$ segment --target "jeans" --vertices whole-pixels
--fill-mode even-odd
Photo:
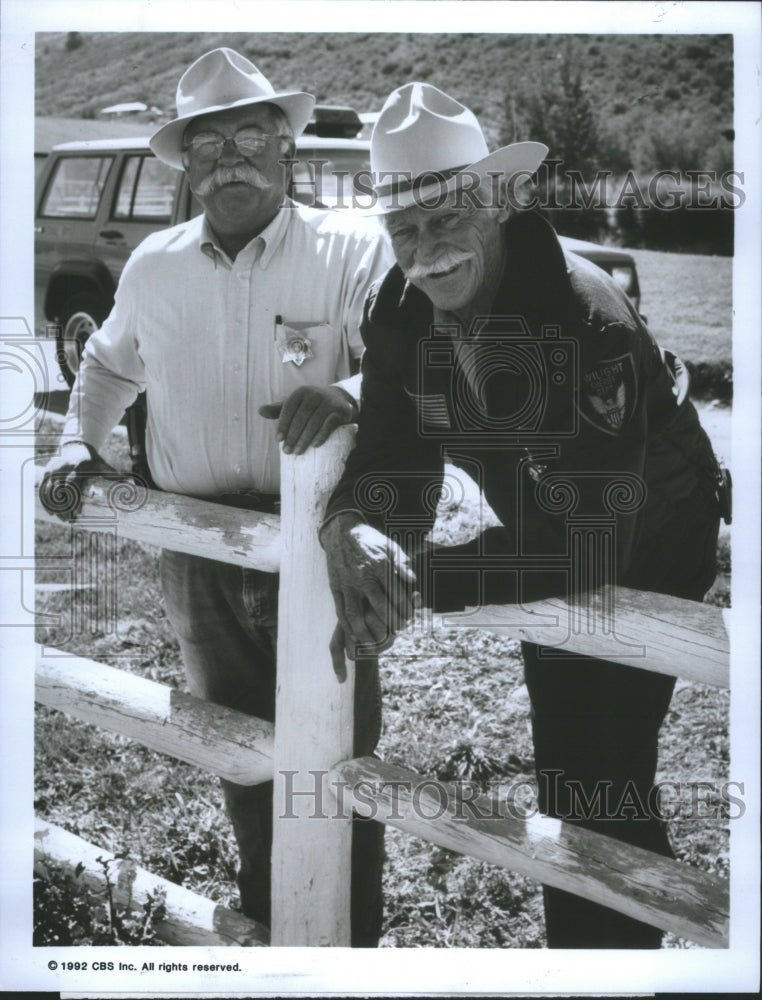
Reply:
[[[193,695],[272,722],[275,714],[278,576],[164,549],[161,556],[161,578],[167,614],[179,640],[188,686]],[[244,914],[269,926],[273,782],[244,786],[222,779],[226,805],[238,843],[240,862],[238,882]],[[383,824],[357,818],[353,819],[351,878],[351,942],[353,947],[376,947],[381,932],[382,902]],[[380,736],[381,700],[377,661],[367,660],[356,663],[354,756],[371,755]]]

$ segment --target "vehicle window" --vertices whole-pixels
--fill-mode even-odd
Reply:
[[[95,218],[110,165],[113,161],[113,157],[83,157],[63,157],[58,162],[46,195],[41,214],[47,217]]]
[[[293,180],[294,194],[295,200],[306,200],[311,197],[330,205],[338,204],[348,208],[352,206],[352,195],[362,193],[362,189],[357,187],[355,179],[359,172],[368,172],[370,168],[369,154],[361,150],[316,150],[305,149],[298,151],[299,162],[294,165]],[[367,195],[368,180],[367,175],[364,182]]]
[[[126,158],[117,193],[113,218],[122,220],[131,219],[135,220],[148,219],[156,221],[170,221],[178,177],[177,171],[150,155],[134,155]]]
[[[125,158],[117,193],[114,217],[120,219],[130,218],[134,190],[140,162],[140,156],[131,156]]]

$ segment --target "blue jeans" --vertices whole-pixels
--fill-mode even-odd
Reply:
[[[161,556],[161,577],[167,614],[179,640],[188,686],[193,695],[273,722],[275,713],[278,576],[164,549]],[[228,814],[233,826],[240,853],[239,887],[244,914],[269,926],[272,827],[272,781],[246,787],[222,779]],[[351,923],[353,947],[376,947],[381,932],[382,904],[383,824],[357,819],[353,822],[351,880]],[[355,756],[371,755],[381,734],[381,698],[377,661],[358,661],[355,688]]]

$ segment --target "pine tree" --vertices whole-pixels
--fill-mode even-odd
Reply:
[[[506,101],[506,141],[525,139],[543,142],[549,147],[549,156],[564,161],[561,170],[580,170],[585,177],[598,167],[598,151],[600,135],[596,110],[583,82],[583,70],[575,56],[575,48],[569,39],[558,56],[557,63],[542,83],[536,87],[517,94],[512,90]]]

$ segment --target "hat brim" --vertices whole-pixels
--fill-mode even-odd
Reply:
[[[205,115],[237,108],[267,103],[280,107],[286,115],[296,137],[301,134],[311,117],[316,98],[309,94],[301,92],[291,92],[253,98],[246,98],[233,102],[204,108],[170,121],[156,131],[149,141],[150,147],[158,159],[177,169],[183,169],[182,154],[182,141],[184,132],[191,120]]]
[[[437,207],[449,193],[464,187],[465,183],[473,179],[476,183],[490,176],[524,179],[528,180],[537,170],[549,151],[545,144],[527,141],[515,143],[499,148],[482,159],[436,179],[436,169],[422,176],[419,183],[414,182],[406,187],[387,191],[378,186],[374,186],[375,204],[363,210],[367,214],[384,215],[415,205],[431,208]],[[475,188],[475,184],[469,184],[469,191]]]

